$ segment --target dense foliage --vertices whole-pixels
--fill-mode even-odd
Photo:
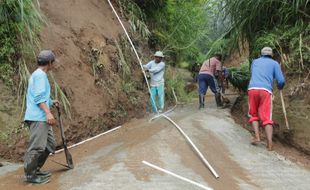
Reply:
[[[251,42],[262,32],[269,31],[276,27],[289,25],[294,26],[299,25],[303,25],[308,22],[310,18],[309,0],[285,0],[281,1],[275,0],[237,0],[239,1],[231,0],[225,0],[224,12],[230,17],[231,23],[231,31],[233,35],[237,35],[237,37],[244,37]]]
[[[275,50],[275,57],[285,69],[285,72],[298,73],[302,73],[310,67],[310,35],[310,28],[309,24],[310,18],[310,6],[308,0],[287,0],[283,1],[273,0],[241,0],[237,1],[231,0],[224,0],[223,10],[226,16],[230,21],[230,28],[226,36],[230,41],[229,46],[234,49],[240,46],[240,41],[249,43],[250,59],[257,58],[260,54],[261,47],[270,46]],[[236,77],[234,81],[239,80]]]
[[[2,0],[0,3],[0,75],[0,79],[4,80],[7,83],[12,83],[11,78],[13,71],[18,67],[18,63],[28,55],[33,55],[33,51],[38,45],[37,35],[42,19],[38,10],[32,0]]]
[[[190,62],[194,62],[201,52],[199,48],[199,42],[204,41],[205,45],[210,42],[208,35],[210,30],[208,26],[208,16],[207,18],[209,8],[208,5],[207,0],[195,0],[191,1],[181,0],[151,1],[145,1],[135,0],[134,2],[142,9],[146,16],[146,21],[151,33],[149,40],[150,47],[156,50],[161,49],[168,56],[171,64],[181,66],[181,65],[188,66]]]
[[[228,78],[229,82],[241,92],[246,92],[247,90],[250,78],[250,71],[249,73],[250,68],[249,65],[250,67],[249,61],[245,61],[247,62],[241,64],[240,67],[237,67],[229,68],[229,73]]]

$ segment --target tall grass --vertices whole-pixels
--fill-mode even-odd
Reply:
[[[143,38],[149,38],[150,34],[151,34],[149,30],[147,25],[145,23],[145,14],[135,2],[131,0],[118,0],[118,2],[122,15],[128,18],[128,21],[130,25],[131,32],[140,34]]]
[[[35,56],[35,50],[39,47],[39,43],[38,34],[43,19],[39,10],[37,7],[39,7],[39,2],[31,0],[2,0],[0,3],[0,20],[1,26],[0,33],[1,45],[0,50],[1,54],[0,61],[12,64],[18,59],[25,57],[25,55],[29,55]]]
[[[257,56],[259,55],[261,47],[266,46],[271,46],[275,50],[276,58],[284,65],[287,70],[295,72],[297,71],[300,72],[307,66],[310,61],[309,47],[310,43],[310,26],[302,25],[294,25],[296,26],[284,25],[286,26],[276,27],[272,30],[261,33],[256,39],[253,43],[253,54]]]
[[[187,85],[183,75],[179,72],[177,71],[173,71],[173,69],[169,67],[166,69],[165,76],[165,85],[166,93],[167,97],[166,98],[168,101],[175,102],[174,92],[176,94],[178,101],[183,102],[189,102],[191,101],[193,97],[197,95],[197,92],[195,92],[187,93],[186,89],[186,85]]]
[[[53,98],[56,100],[58,100],[63,108],[63,111],[64,109],[66,115],[71,119],[71,106],[70,101],[69,101],[67,96],[56,81],[53,74],[51,72],[50,75],[52,79],[54,86],[54,94]]]
[[[5,77],[0,78],[6,82],[12,79],[13,75],[17,73],[19,74],[18,96],[19,100],[22,104],[22,107],[24,107],[25,94],[27,86],[27,77],[29,76],[29,72],[26,65],[26,60],[33,60],[35,56],[35,52],[39,47],[39,40],[38,35],[40,28],[43,19],[38,8],[40,2],[31,0],[1,0],[0,5],[0,63],[2,68],[4,64],[8,65],[6,67],[12,69],[1,71],[0,75]],[[10,82],[12,88],[14,88],[13,83],[14,82]],[[13,70],[13,72],[9,71]]]
[[[15,88],[13,84],[14,82],[12,79],[14,74],[18,74],[19,80],[17,87],[17,94],[18,102],[21,106],[21,118],[25,108],[26,94],[30,73],[28,69],[27,63],[33,63],[36,57],[36,53],[40,47],[40,41],[38,37],[42,23],[45,22],[39,9],[40,5],[38,0],[1,0],[0,5],[0,62],[0,79],[10,84],[12,88]],[[54,79],[55,93],[56,98],[59,97],[60,101],[64,106],[65,111],[70,117],[70,104],[64,93]]]
[[[123,44],[125,41],[121,39],[121,41],[120,39],[121,45],[116,39],[115,41],[115,45],[117,49],[119,60],[118,64],[121,69],[123,78],[124,79],[126,80],[129,76],[130,78],[131,71],[130,66],[129,66],[127,61],[126,60],[125,53],[123,49],[128,47],[125,45],[127,44]]]
[[[292,25],[309,22],[310,17],[309,0],[292,0],[288,1],[270,0],[225,0],[225,6],[223,10],[225,11],[227,16],[231,19],[231,34],[234,38],[234,40],[236,47],[240,38],[245,38],[251,42],[261,32],[268,31],[272,29],[277,26],[286,25]]]
[[[18,96],[17,98],[18,102],[21,106],[20,118],[22,118],[23,114],[24,109],[25,111],[26,101],[26,96],[27,92],[28,80],[30,76],[30,73],[27,66],[25,62],[21,62],[23,63],[19,63],[18,71],[19,77],[19,82],[17,94]]]

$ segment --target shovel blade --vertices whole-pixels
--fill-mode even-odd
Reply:
[[[66,147],[64,151],[65,151],[66,160],[68,167],[68,168],[73,169],[74,167],[72,156]]]

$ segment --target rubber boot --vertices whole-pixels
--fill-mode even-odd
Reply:
[[[49,182],[51,180],[47,177],[35,176],[26,176],[26,178],[25,182],[29,183],[38,184],[45,184]]]
[[[36,174],[37,176],[47,178],[51,176],[51,173],[47,171],[43,171],[39,169],[37,169]]]
[[[205,96],[202,94],[200,94],[199,97],[199,109],[203,109],[204,108]]]
[[[215,94],[215,99],[217,107],[222,107],[223,106],[221,98],[221,94],[220,93],[216,93],[218,94]]]
[[[46,161],[50,153],[46,148],[45,151],[43,153],[42,152],[38,158],[38,166],[37,166],[39,169],[42,168]]]
[[[47,171],[42,171],[41,169],[46,161],[50,153],[46,148],[45,150],[38,158],[38,163],[37,167],[36,174],[38,177],[44,177],[46,178],[51,176],[51,173]]]
[[[49,182],[49,178],[47,177],[38,176],[36,173],[37,168],[38,164],[38,157],[39,157],[37,153],[31,153],[27,152],[25,158],[25,163],[24,167],[26,182],[30,183],[39,184],[44,184]]]

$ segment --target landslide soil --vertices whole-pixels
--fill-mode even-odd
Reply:
[[[131,118],[144,116],[148,106],[147,91],[143,82],[139,66],[130,55],[127,55],[128,59],[128,65],[131,71],[131,76],[125,80],[122,75],[122,69],[119,63],[118,51],[114,42],[119,40],[123,32],[116,18],[113,14],[107,2],[99,0],[68,0],[64,1],[60,0],[41,0],[40,6],[46,22],[40,35],[42,49],[52,49],[55,53],[58,60],[58,67],[52,72],[55,80],[68,98],[71,105],[71,118],[67,117],[63,118],[66,136],[69,144],[77,142],[123,123]],[[16,101],[16,95],[8,90],[4,91],[4,86],[0,83],[1,91],[0,98],[1,104],[0,117],[1,129],[16,128],[22,120],[19,114],[21,110]],[[7,159],[17,160],[21,160],[27,143],[27,130],[20,125],[19,129],[24,132],[9,132],[10,138],[10,142],[8,142],[8,137],[2,139],[4,143],[0,143],[0,157]],[[36,63],[29,64],[30,73],[36,69]],[[58,140],[58,145],[60,145],[58,129],[55,126],[54,131]],[[50,81],[53,85],[53,81],[50,76]],[[6,108],[3,103],[9,104]],[[125,89],[126,85],[130,87]],[[1,96],[5,92],[5,96]]]

